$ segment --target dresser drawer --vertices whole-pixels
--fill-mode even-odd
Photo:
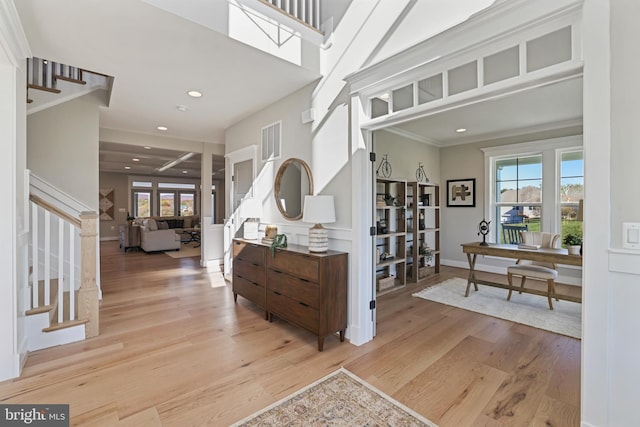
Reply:
[[[239,241],[233,241],[233,255],[234,259],[238,259],[260,266],[265,266],[265,258],[266,248],[260,246],[245,242]]]
[[[269,257],[269,266],[275,270],[316,282],[319,281],[319,260],[315,257],[283,251],[277,251],[274,257]]]
[[[269,290],[267,293],[267,299],[268,311],[283,319],[302,327],[313,333],[317,334],[319,330],[319,311],[316,309],[298,301],[296,301],[276,291]]]
[[[258,305],[266,308],[265,288],[258,284],[249,281],[241,277],[233,277],[233,292],[238,294],[244,297]]]
[[[261,285],[264,287],[265,283],[265,271],[264,267],[258,266],[254,264],[246,262],[237,258],[233,263],[233,272],[234,280],[236,276],[237,277],[241,277],[247,280]]]
[[[267,282],[269,290],[278,292],[283,295],[287,296],[297,301],[302,302],[311,307],[317,309],[319,306],[319,287],[318,283],[309,281],[291,276],[287,274],[269,269]]]

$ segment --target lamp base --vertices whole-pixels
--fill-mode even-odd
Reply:
[[[309,237],[308,239],[309,243],[308,250],[311,252],[328,252],[328,231],[320,224],[316,224],[315,226],[309,229]]]
[[[250,221],[245,221],[244,224],[244,234],[243,236],[245,240],[257,240],[259,236],[258,235],[258,222]]]

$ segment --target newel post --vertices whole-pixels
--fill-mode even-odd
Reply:
[[[87,320],[85,327],[85,337],[87,338],[99,335],[99,295],[96,280],[96,271],[97,215],[95,212],[83,212],[80,214],[81,226],[81,285],[78,297],[78,314],[79,320]]]

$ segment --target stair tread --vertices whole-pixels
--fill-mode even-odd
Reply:
[[[62,93],[61,92],[59,89],[51,88],[43,86],[31,84],[27,84],[28,88],[33,89],[45,91],[58,94],[58,93]]]
[[[58,75],[53,76],[57,79],[78,84],[85,85],[87,82],[83,80],[71,78],[69,77]]]
[[[53,323],[48,327],[43,328],[42,331],[45,332],[50,332],[63,329],[72,327],[88,323],[88,320],[82,320],[77,319],[73,320],[67,320],[61,323]]]

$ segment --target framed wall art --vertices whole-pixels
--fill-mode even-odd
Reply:
[[[475,207],[475,178],[466,179],[447,180],[447,207]]]

